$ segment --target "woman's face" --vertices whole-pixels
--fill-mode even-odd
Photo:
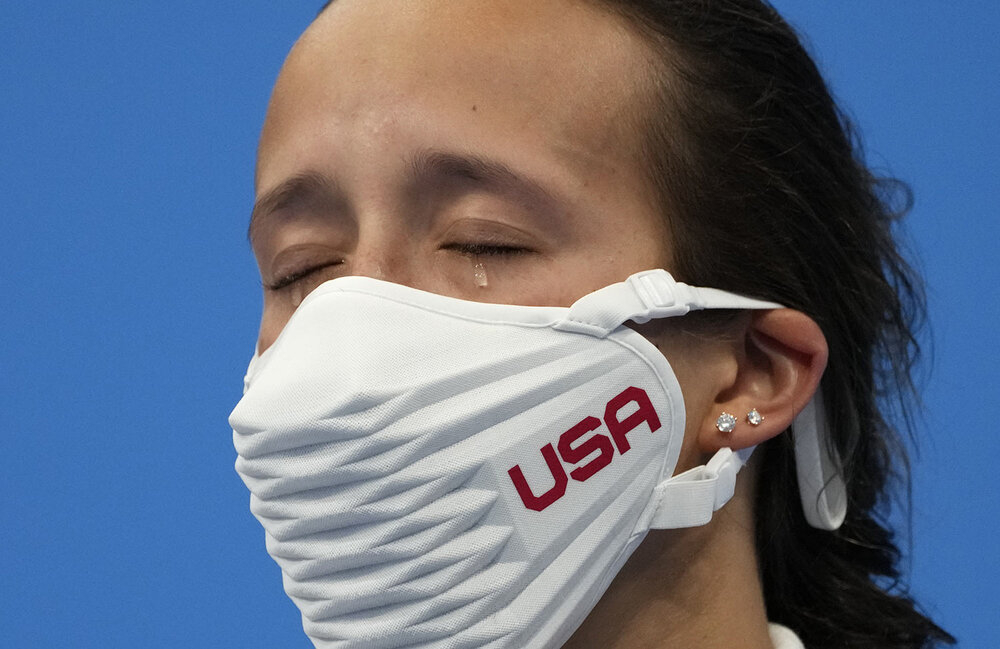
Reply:
[[[580,0],[338,0],[314,22],[293,49],[276,84],[260,143],[251,238],[264,286],[264,307],[258,350],[268,349],[306,295],[324,281],[346,275],[369,276],[459,298],[498,303],[565,306],[588,293],[649,268],[671,268],[672,253],[664,215],[643,165],[641,117],[650,97],[641,80],[652,59],[645,44],[617,17]],[[792,371],[749,373],[752,379],[737,382],[738,358],[764,359],[765,370],[784,367],[773,353],[748,354],[742,337],[687,336],[663,324],[641,329],[667,356],[683,389],[687,426],[676,472],[704,463],[709,454],[734,440],[711,436],[723,397],[739,413],[775,400],[741,403],[742,390],[765,396],[772,373],[788,379]],[[626,566],[627,583],[636,583],[658,556],[662,545]],[[748,514],[730,518],[739,530],[753,529]],[[626,586],[613,601],[633,602],[637,596]],[[621,617],[612,605],[594,624]]]
[[[640,270],[671,266],[665,223],[642,168],[638,119],[645,97],[638,80],[648,61],[644,45],[615,17],[578,1],[414,0],[337,0],[309,29],[291,53],[276,84],[260,143],[251,238],[265,289],[259,351],[271,345],[303,297],[325,280],[347,275],[365,275],[469,300],[534,305],[568,305],[581,296]]]

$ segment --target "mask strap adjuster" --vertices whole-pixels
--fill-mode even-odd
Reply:
[[[724,291],[709,288],[695,287],[677,281],[664,269],[655,269],[634,274],[626,280],[603,288],[581,298],[570,307],[567,316],[553,327],[559,330],[572,331],[603,338],[627,321],[643,324],[653,319],[681,316],[693,310],[711,309],[769,309],[782,308],[780,304],[748,298]]]
[[[736,476],[753,451],[752,447],[735,451],[729,448],[720,449],[707,464],[699,466],[661,482],[655,489],[651,501],[656,504],[649,512],[648,527],[652,529],[673,529],[700,526],[708,523],[714,513],[728,502],[735,492]]]

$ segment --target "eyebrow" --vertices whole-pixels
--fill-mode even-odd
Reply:
[[[533,203],[546,205],[556,202],[555,196],[539,182],[523,176],[502,162],[472,154],[463,154],[434,150],[423,150],[414,155],[409,162],[409,183],[414,187],[419,187],[432,179],[464,180]],[[256,201],[251,213],[247,236],[252,246],[261,224],[272,218],[279,211],[309,205],[338,205],[344,202],[342,189],[331,177],[316,171],[307,171],[291,177],[267,192]]]
[[[273,217],[275,213],[281,210],[305,205],[328,204],[336,204],[343,195],[337,183],[327,176],[318,172],[308,171],[293,176],[267,192],[255,202],[251,214],[247,235],[249,242],[254,243],[255,234],[263,222]]]
[[[467,180],[475,184],[536,202],[549,203],[556,200],[552,193],[540,183],[521,175],[502,162],[472,154],[462,154],[433,150],[424,150],[415,155],[410,162],[411,182],[416,186],[431,178]]]

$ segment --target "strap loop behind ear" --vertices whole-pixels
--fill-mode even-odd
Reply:
[[[825,407],[821,393],[818,389],[804,410],[795,419],[792,426],[799,489],[804,513],[808,523],[813,527],[825,530],[835,530],[842,524],[846,516],[847,504],[846,486],[843,479],[840,459],[828,444],[829,436]]]

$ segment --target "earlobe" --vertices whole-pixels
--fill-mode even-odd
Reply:
[[[816,322],[803,313],[792,309],[777,309],[752,313],[742,334],[743,350],[736,357],[737,370],[731,384],[723,387],[716,396],[713,412],[706,413],[699,430],[699,446],[703,452],[712,452],[724,447],[739,449],[757,445],[779,434],[790,426],[794,418],[806,405],[818,386],[827,361],[828,350],[825,338]]]

